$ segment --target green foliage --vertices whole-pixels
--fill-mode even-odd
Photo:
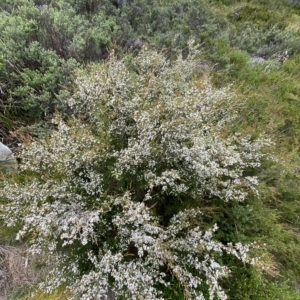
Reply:
[[[43,31],[41,32],[42,44],[48,49],[53,49],[62,57],[66,58],[73,57],[80,61],[93,60],[98,60],[107,53],[107,49],[110,45],[113,34],[117,29],[115,22],[112,18],[108,19],[97,5],[88,1],[80,1],[73,3],[74,1],[60,1],[45,7],[40,7],[40,17],[41,21],[40,25]],[[84,2],[87,5],[83,8]]]
[[[4,4],[0,14],[0,84],[2,101],[1,102],[1,124],[7,127],[7,119],[18,119],[24,123],[30,123],[36,120],[42,120],[53,114],[55,107],[61,108],[59,93],[62,88],[69,86],[72,80],[71,71],[79,65],[76,61],[81,62],[99,59],[106,53],[111,42],[112,34],[117,28],[112,18],[108,20],[98,6],[92,9],[85,5],[85,11],[82,11],[82,2],[73,8],[72,2],[62,1],[53,3],[45,1],[40,3],[25,1],[8,2]]]
[[[37,40],[38,30],[38,18],[33,19],[33,16],[38,16],[38,10],[32,5],[21,6],[13,11],[11,15],[1,11],[0,26],[0,46],[1,50],[0,67],[0,78],[2,93],[2,99],[1,106],[3,113],[0,119],[21,117],[24,121],[29,117],[33,119],[41,119],[47,114],[53,112],[55,100],[55,95],[63,85],[68,85],[70,80],[70,72],[76,65],[75,61],[71,60],[66,61],[60,58],[54,51],[44,49]]]
[[[250,1],[236,0],[211,0],[211,2],[214,2],[219,4],[223,4],[227,6],[231,6],[232,5],[236,6],[237,4],[242,5],[249,5],[249,2],[251,2],[251,4],[259,5],[263,5],[268,9],[274,10],[278,10],[279,11],[283,9],[288,8],[292,5],[292,0],[254,0]]]
[[[291,54],[298,52],[299,47],[300,43],[300,39],[293,33],[291,31],[282,29],[275,25],[269,28],[260,27],[256,24],[246,22],[242,26],[237,26],[235,30],[232,30],[229,36],[230,45],[232,46],[248,52],[249,54],[266,58],[274,57],[274,55],[279,55],[286,51]]]
[[[229,299],[236,300],[276,300],[299,300],[300,298],[299,292],[295,291],[295,290],[288,281],[284,281],[281,283],[269,282],[263,275],[258,273],[254,269],[249,268],[246,273],[243,269],[242,273],[238,266],[232,269],[233,274],[239,279],[236,281],[232,280],[228,282],[228,289]]]
[[[130,26],[134,35],[144,37],[156,43],[159,48],[172,46],[174,48],[180,49],[188,40],[192,36],[196,38],[199,42],[204,36],[215,37],[221,33],[222,28],[225,24],[225,20],[212,11],[205,1],[199,1],[195,0],[191,1],[183,0],[170,2],[166,1],[157,5],[155,1],[146,0],[140,1],[129,1],[123,13],[123,17]]]
[[[67,291],[64,285],[62,285],[52,293],[43,293],[34,289],[34,287],[26,287],[20,288],[14,291],[10,296],[8,300],[66,300],[71,296],[71,292]]]
[[[248,22],[257,24],[262,27],[268,27],[277,26],[282,28],[286,27],[284,21],[287,16],[283,15],[282,13],[277,10],[270,10],[267,6],[263,5],[244,4],[237,7],[231,12],[229,16],[233,22],[242,23]]]

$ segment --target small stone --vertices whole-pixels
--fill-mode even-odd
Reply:
[[[11,150],[6,146],[2,143],[0,141],[0,161],[3,161],[11,159],[13,156],[13,154]]]
[[[17,168],[17,162],[14,156],[12,151],[6,146],[2,143],[0,141],[0,172],[3,170],[9,173],[10,172],[11,172]]]

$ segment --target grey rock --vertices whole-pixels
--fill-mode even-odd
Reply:
[[[17,168],[17,161],[14,156],[12,151],[6,146],[2,143],[0,141],[0,172],[4,170],[6,172],[11,172]]]
[[[0,141],[0,161],[4,161],[12,159],[13,155],[12,151],[6,146],[2,143]]]

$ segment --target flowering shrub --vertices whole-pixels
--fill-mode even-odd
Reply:
[[[234,120],[233,97],[228,89],[215,90],[207,78],[198,83],[192,80],[198,51],[190,44],[190,52],[186,60],[180,56],[173,62],[164,59],[163,55],[145,49],[136,58],[117,60],[112,53],[106,64],[90,66],[88,73],[79,71],[77,75],[77,93],[67,102],[75,118],[67,123],[57,117],[53,122],[58,127],[47,140],[35,142],[23,150],[21,169],[27,177],[19,183],[7,183],[2,191],[7,203],[4,208],[8,226],[21,226],[17,238],[27,238],[32,252],[47,255],[49,264],[53,264],[53,270],[41,287],[50,292],[65,281],[76,299],[106,299],[108,290],[125,299],[164,299],[164,289],[170,285],[171,278],[175,279],[181,287],[186,299],[227,299],[219,280],[230,272],[227,266],[222,264],[222,256],[232,256],[244,263],[256,263],[249,253],[250,245],[223,243],[214,239],[214,233],[218,228],[217,224],[205,224],[201,210],[202,203],[216,198],[222,201],[244,201],[249,194],[257,194],[257,179],[249,171],[260,166],[260,148],[268,142],[261,140],[254,141],[236,134],[231,134],[225,129]]]

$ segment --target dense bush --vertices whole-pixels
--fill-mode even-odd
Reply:
[[[248,23],[244,23],[244,24],[231,32],[229,36],[230,44],[231,46],[236,47],[247,52],[252,55],[259,56],[266,58],[275,58],[281,55],[285,52],[292,54],[298,51],[300,42],[299,38],[294,35],[291,31],[287,30],[281,29],[276,25],[272,27],[268,28],[262,28],[256,25]]]
[[[32,1],[20,0],[13,3],[9,1],[3,4],[3,8],[0,12],[0,77],[1,99],[0,106],[2,126],[11,127],[6,120],[17,119],[27,124],[37,120],[45,119],[54,112],[55,106],[60,108],[60,99],[58,95],[61,89],[71,84],[72,80],[71,72],[78,64],[88,60],[99,60],[107,53],[113,33],[117,28],[112,18],[108,20],[102,11],[97,10],[89,12],[88,6],[81,10],[80,2],[73,7],[74,3],[66,1],[51,2],[47,1],[36,3]]]
[[[117,296],[123,296],[127,299],[164,299],[173,279],[180,287],[186,299],[228,299],[222,287],[221,278],[230,274],[227,265],[255,265],[259,262],[248,253],[251,245],[219,241],[213,237],[219,226],[208,220],[202,211],[211,208],[217,203],[243,203],[250,195],[257,196],[257,179],[251,172],[259,167],[262,156],[259,152],[262,146],[269,143],[265,140],[255,140],[236,134],[226,134],[226,127],[235,119],[230,109],[233,99],[228,89],[215,90],[206,78],[197,86],[191,82],[196,52],[191,48],[186,61],[180,57],[171,64],[163,56],[154,52],[145,51],[131,61],[130,67],[126,67],[126,60],[117,61],[112,54],[107,64],[91,66],[88,75],[84,72],[77,75],[77,92],[68,102],[75,116],[82,120],[65,123],[57,118],[57,128],[47,140],[34,143],[22,152],[21,179],[26,173],[26,179],[16,184],[7,182],[2,193],[7,202],[2,209],[6,211],[5,219],[9,226],[20,225],[19,239],[25,238],[31,246],[31,252],[48,255],[48,263],[54,265],[52,276],[41,285],[49,292],[65,282],[77,298],[83,299],[104,297],[110,288]],[[129,69],[134,65],[139,75]]]
[[[224,19],[217,15],[209,6],[205,1],[187,1],[185,0],[169,2],[164,0],[159,6],[155,1],[148,0],[138,1],[128,1],[128,5],[124,8],[122,16],[123,24],[128,24],[127,27],[132,28],[130,33],[137,37],[142,37],[153,42],[160,48],[164,47],[171,48],[169,47],[180,49],[184,47],[191,36],[195,38],[197,42],[202,42],[208,38],[217,37],[221,32],[226,23]]]

